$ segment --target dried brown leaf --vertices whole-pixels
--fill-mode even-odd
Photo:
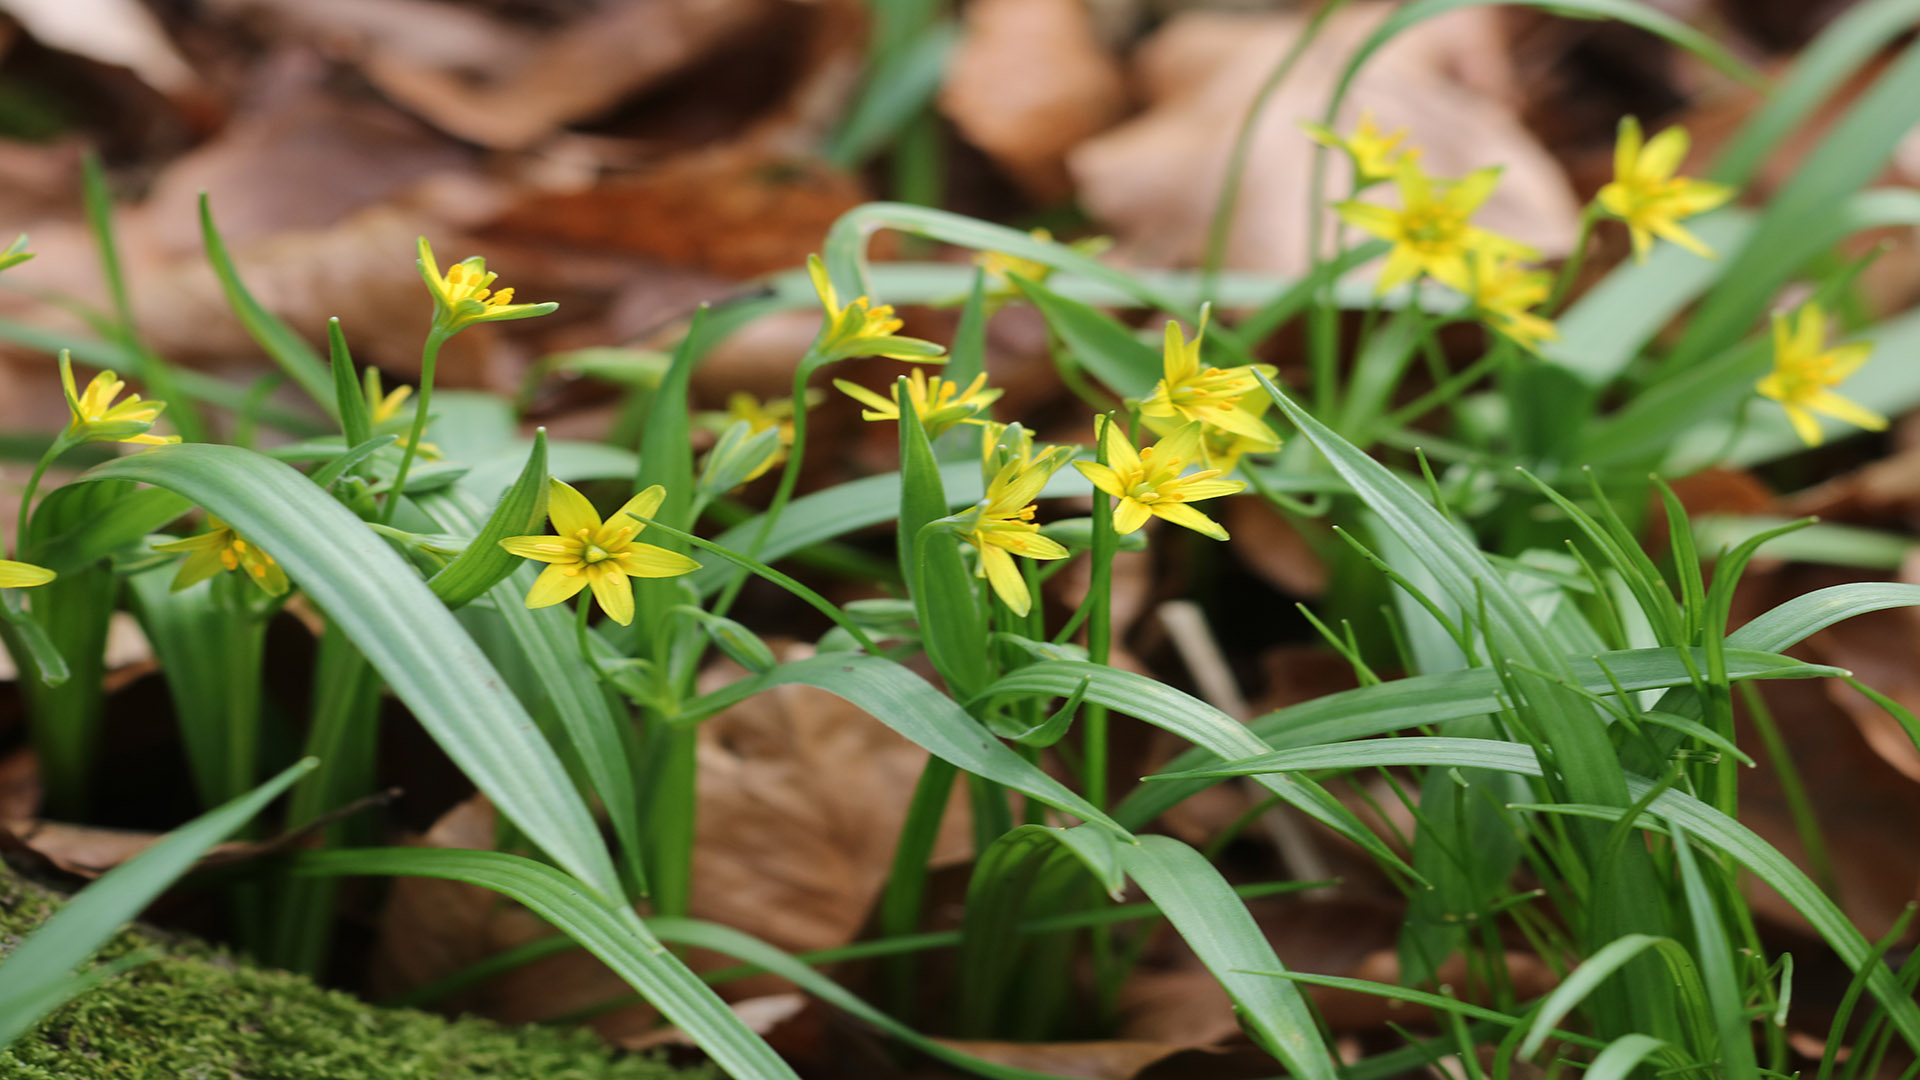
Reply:
[[[965,8],[965,35],[949,66],[939,105],[965,138],[988,154],[1037,201],[1051,204],[1068,198],[1072,189],[1065,162],[1068,151],[1118,120],[1126,107],[1126,92],[1118,61],[1098,38],[1089,6],[1080,0],[977,0]]]

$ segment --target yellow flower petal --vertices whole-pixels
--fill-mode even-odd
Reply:
[[[632,496],[609,521],[620,521],[626,524],[639,525],[635,518],[653,518],[666,498],[666,492],[663,486],[656,484]]]
[[[699,569],[701,564],[688,556],[647,543],[633,543],[620,557],[621,567],[628,575],[645,578],[661,578],[679,576]]]
[[[548,535],[535,535],[506,538],[500,541],[500,546],[513,555],[548,563],[570,562],[578,559],[580,552],[578,543],[568,544],[560,537]]]
[[[1117,476],[1111,468],[1094,462],[1077,461],[1072,464],[1097,488],[1111,496],[1118,497],[1124,495],[1124,490]]]
[[[622,626],[631,624],[634,612],[634,602],[632,588],[627,576],[616,567],[602,562],[586,572],[595,600],[608,617]]]
[[[574,488],[559,479],[550,479],[548,514],[557,534],[570,538],[584,528],[590,534],[598,530],[603,522],[590,502]]]
[[[21,588],[34,587],[45,584],[55,579],[56,575],[54,571],[28,563],[9,560],[0,560],[0,588]]]
[[[1129,535],[1143,526],[1152,515],[1152,511],[1147,505],[1129,497],[1122,497],[1113,511],[1113,527],[1118,535]]]
[[[1016,616],[1024,616],[1029,613],[1031,597],[1023,577],[1009,554],[1000,548],[992,546],[979,547],[980,565],[995,593]]]
[[[555,565],[543,570],[526,596],[526,607],[530,609],[543,608],[567,601],[587,586],[587,578],[584,572],[568,573],[570,567]]]
[[[1153,513],[1168,521],[1200,533],[1214,539],[1224,541],[1229,538],[1226,530],[1215,521],[1191,506],[1181,503],[1161,503],[1153,506]]]

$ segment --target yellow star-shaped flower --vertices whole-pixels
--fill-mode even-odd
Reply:
[[[1757,382],[1757,392],[1781,404],[1796,433],[1809,445],[1819,445],[1824,435],[1814,414],[1828,416],[1871,431],[1884,430],[1888,420],[1832,391],[1863,365],[1872,351],[1872,344],[1863,342],[1824,348],[1827,331],[1826,315],[1818,304],[1809,302],[1792,317],[1776,314],[1773,325],[1774,370]]]
[[[1032,596],[1012,556],[1052,561],[1068,557],[1068,549],[1042,534],[1034,520],[1036,509],[1033,502],[1055,471],[1058,458],[1050,453],[1035,461],[1008,460],[991,480],[963,538],[979,552],[978,576],[986,578],[997,596],[1019,617],[1029,614]]]
[[[181,442],[180,436],[162,436],[151,434],[151,429],[166,406],[166,402],[142,400],[138,394],[129,395],[125,401],[114,403],[126,384],[111,371],[101,371],[91,380],[84,391],[77,391],[69,354],[62,350],[59,361],[61,378],[70,413],[70,421],[62,436],[69,445],[86,442],[120,442],[144,445],[164,445]]]
[[[434,300],[434,325],[439,331],[450,335],[477,323],[516,320],[545,315],[557,309],[557,302],[513,303],[513,288],[491,289],[498,274],[487,271],[484,258],[475,255],[450,266],[443,277],[425,236],[418,239],[418,266]]]
[[[1115,423],[1105,420],[1101,441],[1108,463],[1073,462],[1075,466],[1100,490],[1118,499],[1112,525],[1121,536],[1137,531],[1153,515],[1218,540],[1229,539],[1223,527],[1189,504],[1238,492],[1246,487],[1243,482],[1218,480],[1219,469],[1204,469],[1183,475],[1188,466],[1201,461],[1202,424],[1187,423],[1151,446],[1136,451]]]
[[[1195,338],[1187,341],[1176,320],[1167,322],[1163,353],[1163,378],[1157,383],[1154,392],[1139,407],[1144,418],[1197,422],[1268,447],[1278,447],[1280,440],[1253,412],[1241,405],[1250,395],[1264,403],[1255,373],[1256,369],[1272,378],[1278,370],[1270,365],[1245,365],[1224,369],[1201,365],[1200,352],[1207,318],[1204,311]]]
[[[194,536],[153,545],[155,551],[188,554],[172,584],[172,589],[177,592],[214,576],[222,571],[238,571],[271,596],[280,597],[289,591],[290,583],[286,573],[270,555],[245,540],[218,518],[208,515],[209,531]]]
[[[1375,123],[1371,111],[1362,111],[1357,126],[1350,135],[1341,136],[1325,125],[1304,121],[1301,126],[1316,143],[1346,153],[1353,164],[1357,187],[1363,187],[1393,177],[1401,160],[1416,160],[1420,152],[1417,148],[1401,149],[1408,133],[1403,127],[1390,133],[1382,133]]]
[[[1438,181],[1426,175],[1412,159],[1403,156],[1398,163],[1393,178],[1403,206],[1397,210],[1370,203],[1350,201],[1337,204],[1336,210],[1346,222],[1393,243],[1376,287],[1381,293],[1410,281],[1423,273],[1457,290],[1465,291],[1468,276],[1467,257],[1473,251],[1513,258],[1537,259],[1538,253],[1522,243],[1472,225],[1469,220],[1491,194],[1499,178],[1499,168],[1482,168],[1457,181]]]
[[[878,356],[911,361],[931,361],[945,352],[942,346],[920,339],[894,336],[904,324],[890,305],[873,306],[868,297],[862,296],[843,306],[824,265],[816,254],[808,258],[808,274],[827,318],[816,348],[831,360],[866,356]]]
[[[630,624],[634,614],[634,601],[630,577],[663,578],[684,575],[700,567],[691,557],[634,539],[645,526],[635,517],[651,517],[665,500],[665,489],[656,484],[635,495],[604,523],[589,501],[571,486],[555,478],[550,483],[548,511],[556,535],[521,536],[500,540],[501,546],[510,553],[549,564],[531,588],[525,600],[527,608],[541,608],[564,602],[590,586],[595,600],[609,618],[622,625]]]
[[[1003,390],[985,388],[986,373],[979,374],[963,389],[952,381],[937,377],[929,379],[923,369],[915,368],[909,377],[908,399],[930,438],[935,438],[959,423],[981,423],[975,416],[1003,394]],[[898,384],[890,387],[889,396],[884,398],[871,390],[846,380],[835,379],[833,385],[868,407],[861,414],[867,421],[897,421],[901,417]]]
[[[1671,241],[1702,257],[1714,258],[1714,253],[1678,221],[1717,207],[1731,199],[1735,190],[1724,185],[1674,175],[1689,149],[1689,136],[1682,127],[1671,127],[1646,141],[1636,117],[1623,118],[1616,143],[1614,179],[1597,193],[1597,202],[1604,210],[1628,224],[1636,259],[1644,260],[1656,235]]]
[[[1552,321],[1530,311],[1550,297],[1553,277],[1549,272],[1529,267],[1499,255],[1477,251],[1469,255],[1469,274],[1466,295],[1485,323],[1527,349],[1537,351],[1542,343],[1558,339],[1558,330]]]

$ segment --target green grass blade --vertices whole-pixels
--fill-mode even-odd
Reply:
[[[329,367],[331,412],[338,418],[348,445],[359,445],[373,437],[371,415],[359,374],[354,366],[339,318],[328,319]]]
[[[1759,1074],[1754,1052],[1752,1034],[1728,936],[1706,878],[1702,874],[1684,828],[1676,822],[1671,827],[1674,854],[1693,930],[1706,1007],[1718,1032],[1719,1061],[1729,1077],[1741,1077]],[[1712,1060],[1712,1056],[1702,1053],[1701,1060]]]
[[[1587,1080],[1628,1080],[1642,1062],[1668,1048],[1668,1043],[1648,1035],[1635,1033],[1622,1036],[1609,1044],[1594,1058],[1585,1074]]]
[[[79,966],[194,863],[209,848],[244,825],[315,763],[304,759],[260,787],[182,826],[79,892],[0,964],[0,976],[7,988],[6,1008],[0,1010],[0,1047],[10,1044],[66,998],[53,988],[67,982]]]
[[[1729,649],[1756,649],[1776,651],[1792,646],[1822,629],[1850,618],[1880,610],[1920,605],[1920,586],[1889,582],[1859,582],[1827,587],[1795,597],[1758,616],[1727,637]]]
[[[544,864],[504,853],[428,848],[342,850],[304,854],[291,862],[290,871],[297,875],[377,875],[434,877],[477,885],[519,902],[591,951],[701,1047],[727,1075],[743,1080],[795,1078],[793,1071],[728,1008],[726,1004],[653,935],[632,908],[603,906],[582,895],[579,882]]]
[[[1531,1057],[1538,1052],[1556,1025],[1603,983],[1621,970],[1636,957],[1650,950],[1657,952],[1667,964],[1682,992],[1683,999],[1705,1001],[1693,959],[1680,944],[1672,939],[1642,934],[1631,934],[1609,943],[1587,957],[1538,1007],[1519,1052],[1522,1057]]]
[[[1331,694],[1255,718],[1246,725],[1251,733],[1275,748],[1303,746],[1369,737],[1429,724],[1441,724],[1497,712],[1504,706],[1498,677],[1492,669],[1480,668],[1403,679]],[[1612,693],[1609,671],[1624,690],[1633,691],[1689,686],[1693,671],[1705,663],[1704,650],[1695,650],[1692,669],[1671,649],[1648,649],[1604,653],[1591,660],[1571,660],[1573,683],[1596,695]],[[1729,679],[1835,677],[1842,669],[1808,664],[1786,656],[1730,648],[1727,657]],[[1139,828],[1207,784],[1201,780],[1146,785],[1127,795],[1115,815],[1130,828]],[[1190,770],[1220,759],[1210,751],[1197,747],[1176,757],[1165,772]],[[1903,603],[1920,604],[1920,586],[1892,586],[1912,593]],[[1782,643],[1782,648],[1800,639],[1796,637]]]
[[[992,736],[977,720],[910,669],[882,658],[834,652],[781,665],[772,672],[737,682],[693,702],[683,720],[702,718],[772,687],[792,684],[809,685],[841,697],[935,755],[971,773],[1027,795],[1084,821],[1100,823],[1124,839],[1131,836],[1113,820]]]
[[[242,281],[213,219],[207,193],[201,192],[199,199],[199,215],[203,242],[209,262],[231,309],[248,333],[280,368],[323,409],[336,416],[341,415],[332,376],[315,351],[284,322],[260,305]],[[329,320],[331,328],[338,320]]]
[[[872,68],[855,101],[824,151],[828,160],[842,169],[855,169],[887,143],[930,102],[945,76],[948,58],[960,37],[960,28],[954,20],[942,20],[927,26]]]
[[[83,480],[131,480],[169,489],[206,508],[274,557],[298,586],[349,636],[450,757],[532,841],[589,886],[608,896],[620,895],[616,876],[588,809],[576,795],[559,760],[519,702],[506,691],[496,670],[425,584],[374,531],[295,470],[256,453],[232,447],[190,444],[160,447],[103,464],[83,475]]]
[[[1269,746],[1239,721],[1202,701],[1148,677],[1098,664],[1072,661],[1047,661],[1020,668],[997,680],[980,695],[979,703],[1011,696],[1069,696],[1085,685],[1084,700],[1117,709],[1166,730],[1223,758],[1259,753]],[[1259,781],[1292,806],[1361,846],[1380,862],[1413,875],[1413,871],[1387,845],[1332,796],[1313,783],[1292,777],[1264,776]]]

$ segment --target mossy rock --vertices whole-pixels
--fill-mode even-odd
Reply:
[[[139,952],[156,957],[67,1004],[11,1047],[0,1051],[0,1080],[493,1080],[715,1080],[712,1069],[678,1069],[651,1057],[617,1052],[586,1031],[531,1026],[512,1027],[474,1018],[451,1020],[416,1010],[379,1008],[291,973],[254,967],[202,942],[135,926],[120,933],[95,961],[105,962]],[[0,960],[57,907],[58,897],[11,874],[0,863]]]

